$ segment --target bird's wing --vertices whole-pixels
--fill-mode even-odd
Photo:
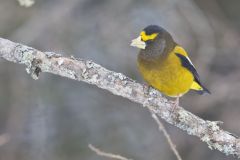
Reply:
[[[179,58],[183,67],[187,68],[193,75],[194,76],[194,80],[201,85],[199,75],[196,70],[193,64],[189,58],[188,56],[185,56],[179,53],[175,53]]]
[[[205,87],[204,87],[200,81],[199,75],[196,70],[193,64],[189,58],[188,56],[183,55],[179,53],[175,53],[179,58],[183,67],[187,68],[193,75],[194,77],[194,83],[192,85],[191,89],[197,90],[196,91],[200,94],[206,93],[205,92],[210,94],[210,91]]]

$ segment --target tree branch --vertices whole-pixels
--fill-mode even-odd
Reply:
[[[120,155],[109,153],[102,151],[91,144],[89,144],[88,147],[98,155],[101,156],[113,159],[122,160],[131,160],[133,159],[129,159]]]
[[[27,72],[36,80],[41,72],[46,72],[58,75],[79,81],[83,81],[87,83],[95,85],[100,88],[105,89],[116,95],[121,96],[133,101],[149,107],[151,111],[159,116],[167,122],[185,131],[190,135],[198,136],[204,143],[205,141],[210,149],[216,149],[228,155],[235,155],[240,157],[240,140],[233,136],[228,132],[221,129],[218,125],[220,123],[204,120],[180,107],[176,107],[174,111],[172,111],[173,105],[157,91],[153,89],[150,90],[149,94],[145,94],[143,85],[140,84],[122,74],[111,71],[89,60],[77,59],[72,57],[70,58],[64,57],[60,55],[48,52],[42,52],[27,46],[9,41],[5,39],[0,38],[0,57],[12,62],[23,64],[27,65]]]
[[[159,132],[160,131],[162,131],[170,147],[177,159],[178,160],[182,160],[182,159],[176,148],[176,147],[172,141],[169,134],[168,134],[166,129],[165,128],[163,124],[157,116],[151,109],[151,108],[147,106],[152,116],[152,117],[158,125]]]

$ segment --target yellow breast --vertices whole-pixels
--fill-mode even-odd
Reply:
[[[153,87],[157,89],[164,94],[168,96],[173,97],[181,96],[187,92],[189,91],[194,79],[192,73],[182,66],[181,63],[180,59],[176,56],[175,51],[174,51],[168,55],[165,59],[161,61],[161,60],[154,62],[154,64],[149,64],[153,62],[144,62],[139,56],[138,59],[138,68],[141,74],[146,82]]]

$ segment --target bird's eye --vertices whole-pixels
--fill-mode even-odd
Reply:
[[[154,41],[152,40],[148,40],[144,42],[148,45],[152,43]]]

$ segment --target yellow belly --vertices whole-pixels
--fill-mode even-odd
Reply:
[[[141,74],[146,82],[153,87],[157,89],[164,94],[168,96],[173,97],[181,96],[190,90],[191,86],[193,83],[194,78],[191,72],[186,69],[186,68],[182,67],[181,63],[178,57],[173,53],[168,56],[164,61],[158,63],[154,63],[150,68],[148,63],[143,62],[143,60],[138,60],[138,68]]]

